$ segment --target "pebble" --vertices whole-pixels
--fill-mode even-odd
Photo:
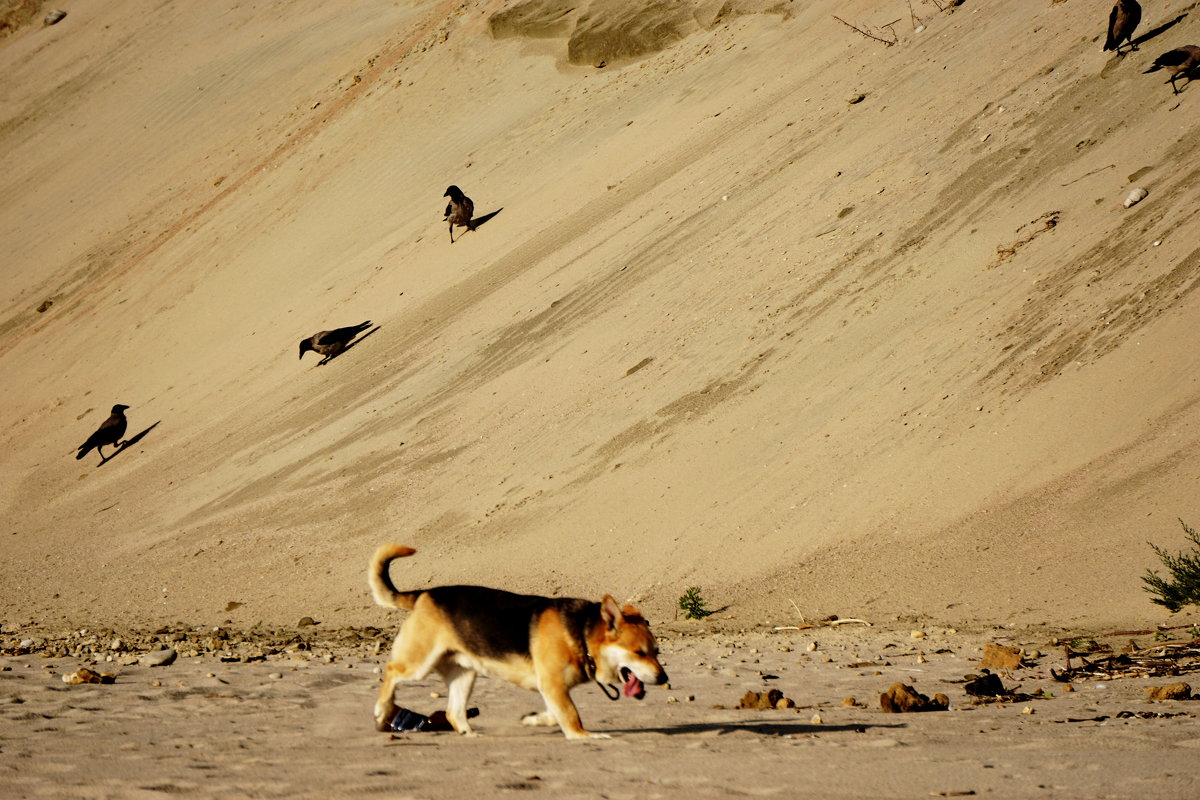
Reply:
[[[846,102],[851,105],[860,103],[864,101],[866,96],[862,93],[858,93],[849,97]]]
[[[913,630],[910,635],[912,639],[922,639],[926,638],[926,632],[918,630]]]
[[[281,680],[283,677],[282,673],[277,672],[273,672],[268,675],[269,678],[273,680]]]
[[[170,665],[177,659],[177,652],[173,649],[167,648],[165,649],[151,652],[147,654],[140,659],[141,664],[148,667],[157,667]]]
[[[814,713],[810,719],[810,723],[819,725],[823,723],[823,719],[819,713]]]
[[[1124,208],[1129,208],[1135,205],[1148,196],[1147,190],[1140,188],[1132,189],[1123,202]]]

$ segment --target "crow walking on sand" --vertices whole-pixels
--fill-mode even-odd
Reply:
[[[321,365],[342,353],[357,335],[372,325],[369,320],[358,325],[345,327],[327,331],[321,331],[299,342],[299,356],[301,360],[307,351],[313,351],[325,357],[317,364]]]
[[[1171,76],[1168,82],[1172,85],[1173,93],[1178,95],[1179,89],[1176,84],[1176,80],[1181,77],[1186,77],[1190,83],[1194,72],[1200,67],[1200,46],[1186,45],[1166,52],[1159,56],[1144,74],[1154,72],[1163,69],[1170,71]]]
[[[455,225],[466,228],[470,231],[476,230],[473,220],[474,205],[471,199],[464,194],[460,188],[455,185],[450,185],[443,196],[451,198],[445,210],[445,219],[449,224],[451,244],[454,242],[453,229]]]
[[[94,448],[100,456],[103,464],[109,457],[105,457],[101,449],[105,445],[116,446],[125,434],[127,427],[127,422],[124,412],[129,406],[118,404],[112,407],[111,414],[100,426],[78,449],[76,460],[81,459]]]
[[[1136,0],[1117,0],[1110,14],[1107,37],[1103,51],[1115,50],[1117,55],[1122,55],[1119,44],[1124,40],[1129,46],[1130,51],[1137,49],[1132,40],[1133,33],[1141,21],[1142,9]]]

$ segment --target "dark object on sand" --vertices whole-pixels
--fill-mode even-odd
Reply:
[[[935,711],[946,711],[949,706],[949,699],[946,695],[938,693],[932,699],[916,691],[914,687],[900,683],[896,683],[880,696],[880,705],[883,711],[889,713],[901,713]]]
[[[1164,68],[1171,73],[1170,81],[1174,94],[1180,93],[1175,81],[1180,77],[1186,77],[1190,84],[1194,72],[1200,64],[1200,47],[1193,45],[1186,45],[1166,52],[1159,56],[1144,74],[1148,74]]]
[[[1117,55],[1121,55],[1120,43],[1124,41],[1128,44],[1130,51],[1137,49],[1132,40],[1133,32],[1141,22],[1142,10],[1136,0],[1117,0],[1110,14],[1107,37],[1103,51],[1115,50]]]
[[[371,323],[369,320],[358,325],[345,327],[327,331],[321,331],[299,342],[299,356],[301,360],[307,351],[313,351],[325,357],[317,364],[323,364],[340,354],[345,350],[350,342],[360,333],[370,327]]]
[[[50,10],[43,19],[43,24],[46,26],[50,26],[58,23],[67,16],[67,12],[60,10]]]
[[[474,209],[473,201],[462,192],[460,188],[455,185],[450,185],[443,196],[450,198],[444,215],[449,224],[451,242],[454,243],[453,229],[455,225],[467,228],[470,232],[476,229],[472,221]]]
[[[101,449],[105,444],[115,446],[125,434],[127,427],[127,422],[124,411],[130,407],[121,404],[117,404],[112,407],[111,415],[100,426],[78,449],[76,460],[81,459],[94,448],[100,455],[102,464],[107,460]]]
[[[386,729],[395,732],[452,732],[453,728],[448,721],[445,711],[439,710],[428,716],[419,713],[403,707],[397,707],[396,713]],[[467,710],[467,718],[473,718],[479,715],[479,708],[471,708]]]

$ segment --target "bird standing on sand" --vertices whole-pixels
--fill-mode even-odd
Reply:
[[[110,416],[100,426],[78,449],[76,460],[81,459],[94,448],[100,456],[103,464],[109,457],[105,457],[101,449],[105,445],[116,446],[126,432],[127,422],[124,412],[129,406],[117,404],[112,407]]]
[[[1130,51],[1137,49],[1132,40],[1133,33],[1141,21],[1142,9],[1136,0],[1117,0],[1110,14],[1107,37],[1103,51],[1115,50],[1117,55],[1121,55],[1120,44],[1123,40],[1128,44]]]
[[[450,198],[444,216],[449,225],[451,243],[454,243],[453,229],[455,225],[465,227],[470,231],[476,230],[472,221],[474,208],[472,200],[463,193],[460,188],[455,185],[450,185],[443,196]]]
[[[1123,39],[1132,51],[1138,49],[1133,42],[1133,32],[1141,21],[1141,8],[1138,4],[1138,0],[1117,0],[1117,5],[1112,6],[1112,11],[1109,15],[1109,37],[1104,40],[1104,50],[1116,50],[1117,55],[1125,55],[1121,51],[1121,43]]]
[[[301,360],[307,351],[313,351],[325,357],[317,364],[322,365],[343,352],[351,341],[360,333],[370,327],[371,323],[369,320],[358,325],[345,327],[327,331],[321,331],[299,342],[299,356]]]
[[[1185,45],[1161,54],[1143,74],[1148,74],[1165,68],[1171,72],[1171,76],[1168,82],[1172,85],[1173,93],[1178,95],[1179,91],[1175,81],[1180,77],[1186,77],[1190,83],[1192,79],[1192,75],[1200,65],[1200,47],[1193,45]]]

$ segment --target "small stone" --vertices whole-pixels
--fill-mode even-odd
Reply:
[[[916,640],[925,639],[926,637],[926,632],[919,630],[913,630],[910,634],[911,638]]]
[[[144,666],[151,667],[158,667],[167,666],[173,663],[177,657],[177,652],[171,648],[164,648],[147,654],[140,659],[140,663]]]
[[[304,616],[298,621],[297,626],[300,627],[305,627],[314,626],[318,623],[310,616]]]
[[[980,662],[980,669],[1013,671],[1021,667],[1024,652],[1019,648],[993,644],[984,645],[983,655]]]
[[[819,713],[814,713],[810,719],[810,723],[813,724],[819,725],[823,723],[823,719]]]
[[[110,644],[109,649],[114,652],[119,652],[125,650],[125,645],[123,641],[119,638],[114,638]]]
[[[926,657],[922,654],[918,654],[916,659],[916,663],[920,664],[924,664],[928,663]]]
[[[813,641],[808,644],[806,648],[808,652],[815,652],[819,647],[818,641]]]
[[[1027,706],[1022,709],[1021,714],[1026,715],[1031,715],[1035,713],[1034,707]]]
[[[858,703],[855,697],[851,696],[842,699],[842,707],[858,707]]]
[[[268,678],[274,680],[281,680],[283,677],[282,673],[276,672],[268,674]]]
[[[677,698],[673,696],[668,696],[666,700],[667,703],[677,703],[679,702]]]
[[[1180,700],[1186,700],[1191,699],[1191,694],[1192,690],[1189,684],[1185,682],[1177,682],[1171,684],[1153,687],[1147,687],[1148,696],[1148,700],[1153,701]]]
[[[950,703],[945,695],[937,694],[933,700],[918,692],[911,686],[898,683],[880,695],[880,705],[883,711],[890,713],[901,713],[931,711],[945,711]]]
[[[852,105],[864,102],[866,95],[862,93],[858,93],[850,96],[847,100],[848,105]]]

